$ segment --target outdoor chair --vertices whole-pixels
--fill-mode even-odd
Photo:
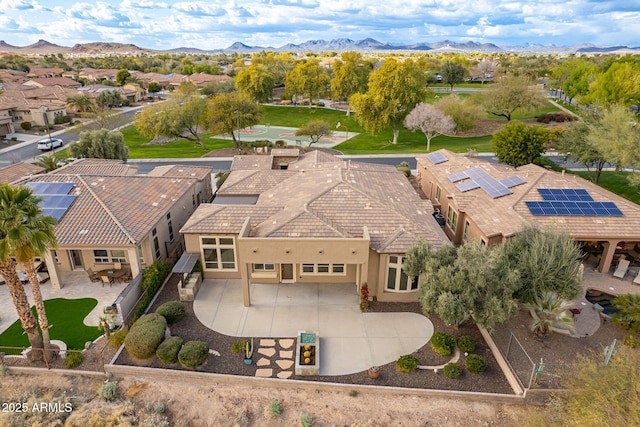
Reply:
[[[114,270],[118,270],[122,269],[122,265],[121,262],[114,262],[113,264],[113,268]]]
[[[627,273],[630,263],[630,261],[625,259],[621,259],[618,264],[613,276],[618,278],[623,279]]]
[[[100,281],[100,279],[99,275],[93,272],[92,269],[88,268],[90,269],[86,269],[87,275],[88,273],[89,278],[92,282],[96,282]]]
[[[103,288],[105,284],[109,284],[110,288],[112,285],[112,281],[110,277],[106,276],[100,276],[102,283]]]
[[[634,284],[636,284],[640,285],[640,270],[639,270],[636,276],[633,281]]]

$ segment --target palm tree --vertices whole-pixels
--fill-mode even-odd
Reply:
[[[57,151],[53,153],[48,155],[38,156],[35,164],[44,168],[45,168],[46,172],[50,172],[60,167],[58,163],[61,158]]]
[[[612,321],[622,328],[631,332],[637,332],[640,328],[640,295],[634,294],[627,294],[616,297],[613,301],[614,306],[620,310],[612,315]]]
[[[549,291],[544,291],[541,296],[535,295],[533,303],[524,303],[529,310],[533,310],[537,316],[531,323],[530,328],[538,337],[545,338],[549,333],[553,327],[559,327],[565,329],[573,330],[574,326],[573,319],[568,315],[567,310],[571,307],[570,303],[560,298],[555,292]]]
[[[66,102],[66,106],[74,108],[77,112],[86,112],[94,110],[94,104],[90,97],[84,94],[77,94],[67,98]]]
[[[9,236],[14,226],[17,211],[24,202],[28,203],[32,202],[25,191],[6,184],[0,184],[0,272],[3,276],[21,322],[21,326],[27,335],[32,349],[43,348],[42,338],[38,330],[37,324],[32,312],[23,286],[19,279],[14,263],[11,257],[14,250],[14,242]],[[31,351],[29,356],[32,361],[41,360],[42,353],[37,351]]]

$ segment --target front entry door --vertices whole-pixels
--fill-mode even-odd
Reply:
[[[281,264],[281,280],[284,281],[293,281],[293,264]]]

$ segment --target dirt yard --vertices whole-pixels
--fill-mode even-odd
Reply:
[[[6,375],[0,382],[0,404],[28,402],[29,413],[0,412],[0,426],[40,425],[97,426],[110,422],[114,425],[169,426],[297,426],[302,415],[311,415],[316,426],[510,426],[515,425],[525,409],[516,406],[434,398],[418,398],[405,395],[389,395],[382,398],[377,394],[350,390],[332,392],[289,389],[261,389],[241,385],[218,387],[214,385],[199,387],[183,384],[139,381],[134,378],[118,378],[118,398],[112,403],[97,397],[96,390],[102,383],[102,378],[86,378],[45,372],[37,375]],[[70,410],[55,413],[33,412],[33,405],[53,401],[71,403]],[[276,400],[282,404],[282,414],[277,418],[270,414],[270,403]]]

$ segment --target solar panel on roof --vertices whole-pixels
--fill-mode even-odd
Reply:
[[[462,171],[464,172],[460,172],[449,175],[448,178],[451,182],[457,182],[469,177],[466,172]]]
[[[581,201],[546,200],[544,201],[525,201],[525,203],[533,215],[540,216],[623,216],[623,214],[613,202]]]
[[[481,188],[479,184],[472,180],[455,185],[462,192],[464,192],[479,188]]]
[[[75,187],[75,183],[71,182],[30,182],[26,184],[31,187],[33,192],[40,200],[39,205],[45,215],[51,216],[59,221],[65,214],[67,210],[73,203],[77,196],[68,194]]]
[[[518,176],[513,176],[497,181],[499,182],[505,186],[509,188],[511,188],[526,183],[526,181]]]
[[[428,154],[427,157],[434,165],[442,163],[448,161],[448,160],[444,154],[440,152],[436,152],[434,153]]]
[[[41,195],[66,195],[75,187],[75,183],[69,182],[31,182],[27,183],[32,189],[34,194]]]

